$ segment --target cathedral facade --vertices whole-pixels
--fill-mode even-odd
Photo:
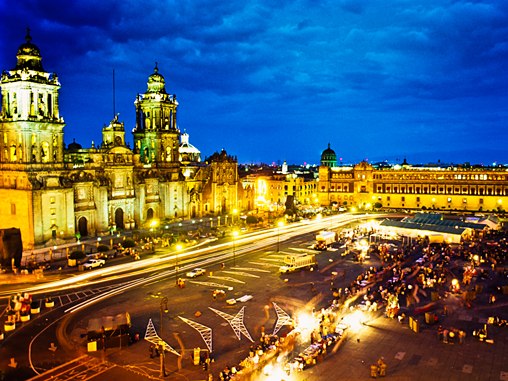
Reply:
[[[102,129],[102,144],[85,149],[75,142],[64,146],[64,121],[58,106],[60,84],[57,75],[43,71],[41,52],[27,32],[26,41],[18,49],[16,67],[12,70],[4,71],[1,78],[2,106],[0,113],[0,228],[18,227],[21,231],[24,249],[71,238],[78,234],[83,237],[99,235],[109,231],[128,230],[144,226],[152,220],[168,220],[226,213],[242,206],[238,201],[242,191],[238,178],[237,159],[224,151],[217,153],[202,161],[200,151],[189,142],[189,135],[180,131],[177,124],[177,97],[166,92],[164,77],[160,74],[157,65],[148,79],[145,93],[136,95],[135,103],[136,123],[133,131],[134,149],[126,145],[124,124],[116,117]]]

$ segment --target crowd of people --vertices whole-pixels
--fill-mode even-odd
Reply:
[[[438,340],[445,344],[463,344],[468,336],[465,329],[442,325],[440,319],[449,314],[447,299],[451,297],[458,301],[461,308],[471,308],[471,293],[478,294],[485,284],[487,294],[496,296],[488,299],[491,304],[504,297],[502,291],[508,288],[508,271],[504,266],[507,260],[508,242],[506,232],[483,231],[472,240],[459,245],[435,244],[423,237],[402,242],[387,241],[370,244],[368,253],[380,260],[380,265],[367,267],[347,285],[333,277],[330,287],[331,295],[327,302],[328,306],[312,313],[319,324],[310,334],[308,340],[310,344],[294,358],[285,358],[287,372],[299,371],[312,364],[327,353],[327,347],[347,336],[343,320],[345,315],[359,309],[373,317],[379,316],[382,310],[385,317],[396,319],[402,324],[407,324],[408,317],[419,320],[425,314],[427,324],[436,326]],[[306,338],[301,338],[299,330],[293,330],[286,336],[262,335],[260,342],[252,346],[248,356],[238,366],[229,366],[219,373],[220,380],[248,379],[245,375],[258,373],[275,358],[285,354],[288,348],[294,348],[297,338],[305,343]],[[372,377],[386,376],[387,363],[381,358],[370,367]],[[356,229],[340,236],[342,243],[351,244],[360,236],[364,236],[366,232]],[[488,342],[487,324],[470,334]],[[499,321],[499,326],[506,326],[506,320],[501,317],[489,318],[489,325]]]

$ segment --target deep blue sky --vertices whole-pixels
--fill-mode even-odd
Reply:
[[[167,93],[175,93],[179,102],[179,128],[190,133],[190,141],[206,156],[223,148],[243,163],[276,162],[285,160],[293,164],[316,163],[329,142],[343,162],[402,160],[405,156],[410,163],[435,162],[508,163],[508,1],[384,0],[338,0],[322,1],[300,0],[233,1],[95,0],[2,0],[0,4],[0,70],[14,68],[17,49],[24,40],[26,26],[30,26],[33,42],[42,50],[44,70],[58,73],[61,84],[60,111],[66,122],[65,141],[69,144],[74,138],[85,147],[101,140],[100,129],[113,118],[112,73],[114,68],[116,80],[116,110],[125,124],[129,142],[135,118],[133,102],[137,93],[142,93],[157,60],[160,73],[165,76]]]

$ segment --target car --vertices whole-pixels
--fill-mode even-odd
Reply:
[[[186,273],[186,276],[190,278],[194,278],[205,274],[206,272],[206,270],[201,268],[196,268]]]
[[[105,266],[105,260],[103,259],[90,259],[83,263],[83,268],[86,270],[90,270],[94,268],[98,268],[103,266],[104,264]]]

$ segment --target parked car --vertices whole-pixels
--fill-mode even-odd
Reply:
[[[206,270],[202,268],[196,268],[186,273],[186,276],[190,278],[194,278],[205,274],[206,272]]]
[[[83,268],[86,270],[90,270],[94,268],[98,268],[103,266],[104,264],[105,266],[105,260],[103,259],[90,259],[83,263]]]

